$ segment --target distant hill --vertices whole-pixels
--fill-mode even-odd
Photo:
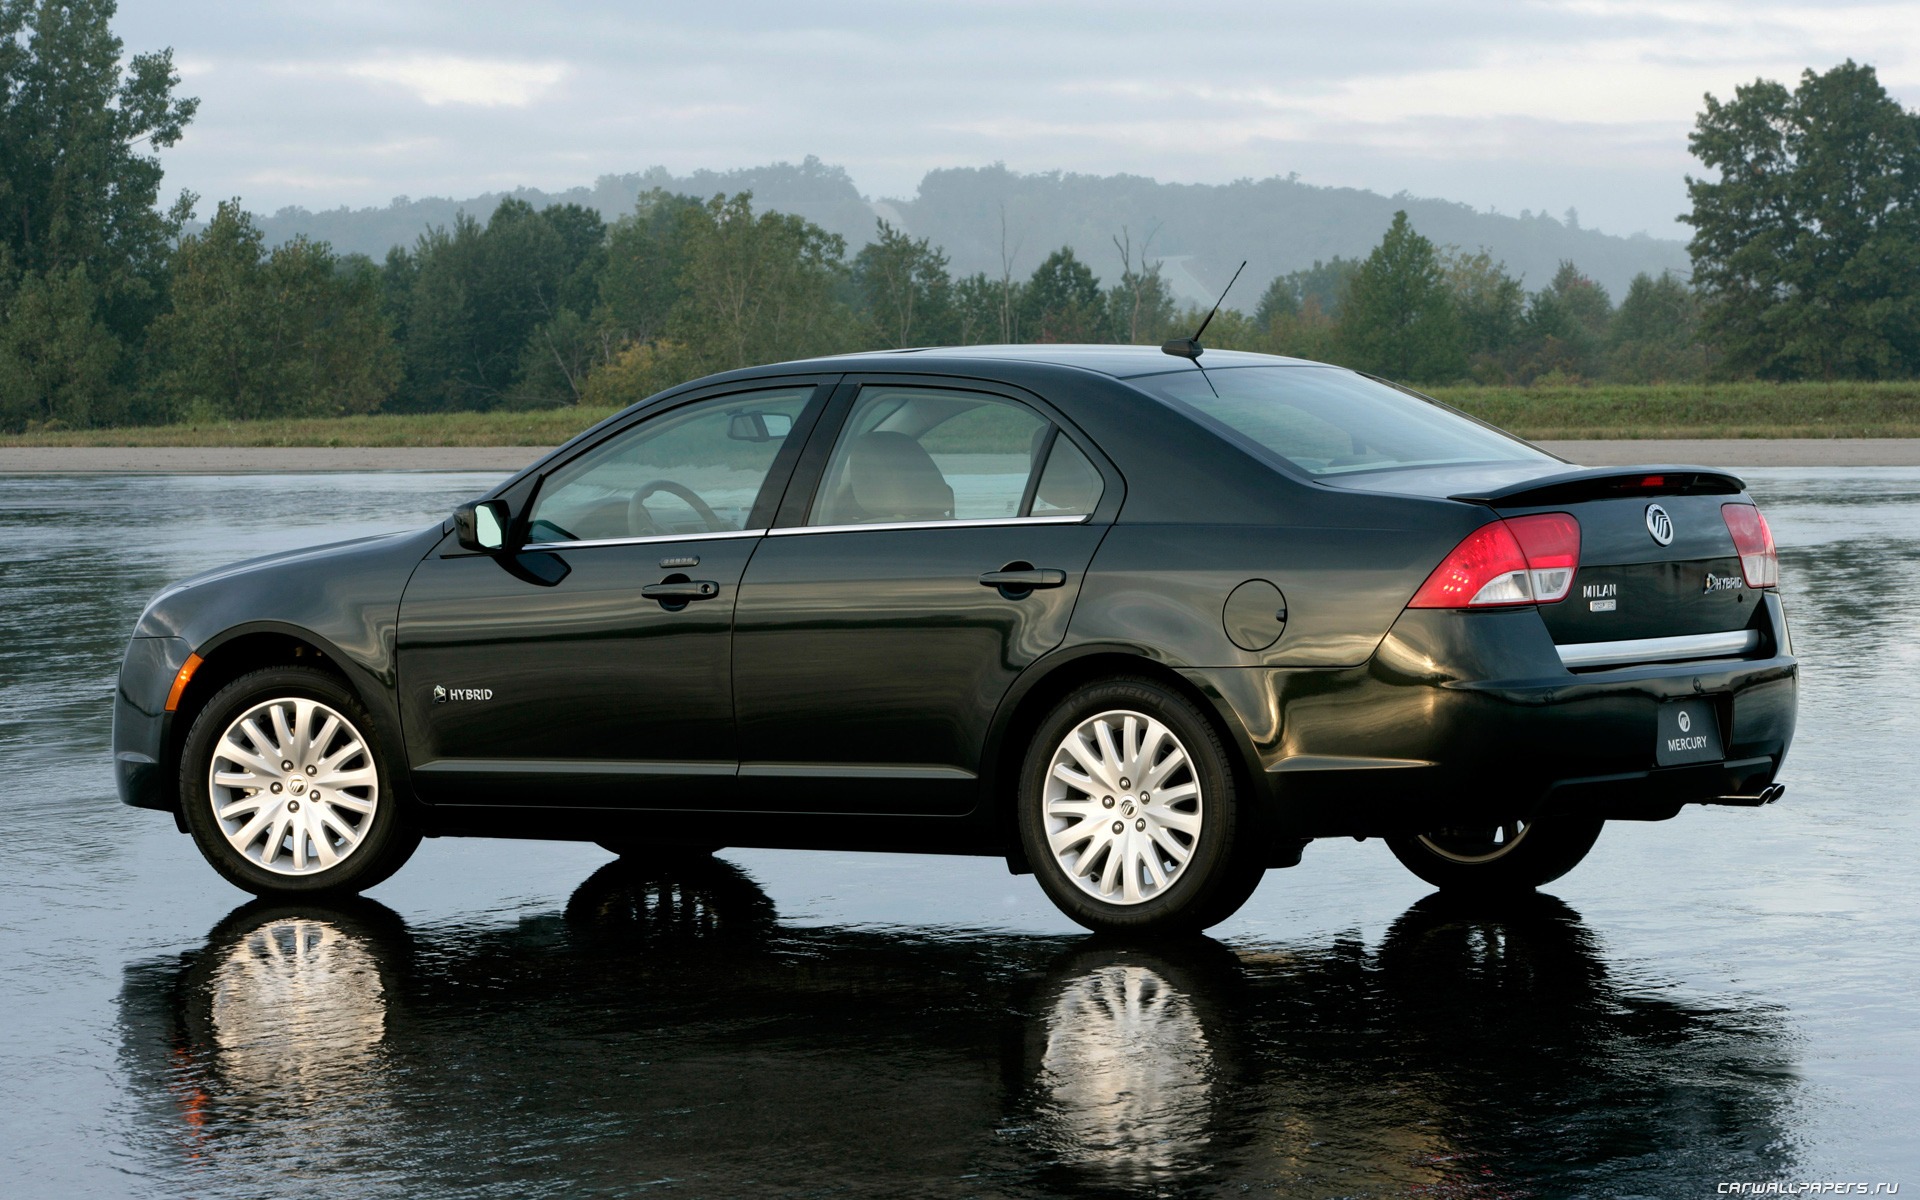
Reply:
[[[1016,173],[997,167],[931,171],[922,181],[915,200],[892,202],[910,231],[946,248],[958,273],[1001,271],[1001,214],[1004,206],[1008,245],[1019,245],[1015,274],[1025,276],[1053,249],[1067,243],[1106,280],[1118,275],[1121,259],[1111,240],[1126,227],[1136,249],[1153,229],[1152,254],[1168,260],[1168,277],[1192,298],[1211,301],[1243,258],[1249,266],[1230,299],[1250,311],[1273,277],[1336,256],[1363,257],[1380,241],[1396,210],[1405,208],[1415,229],[1438,244],[1489,250],[1533,290],[1546,285],[1562,259],[1570,259],[1619,301],[1635,273],[1690,269],[1683,243],[1640,235],[1624,238],[1569,226],[1550,216],[1511,217],[1481,212],[1459,203],[1343,188],[1319,187],[1280,177],[1220,185],[1160,183],[1143,177]]]
[[[458,200],[397,198],[385,208],[308,210],[290,207],[258,220],[271,243],[301,234],[377,258],[464,210],[483,220],[508,195],[540,206],[571,201],[594,208],[610,220],[630,210],[640,192],[656,187],[702,197],[751,189],[758,207],[794,213],[846,238],[852,250],[871,239],[877,215],[946,249],[955,275],[1002,270],[1002,219],[1016,277],[1026,277],[1048,253],[1065,243],[1109,283],[1120,273],[1120,258],[1110,239],[1126,228],[1137,251],[1151,232],[1151,251],[1183,300],[1208,303],[1243,257],[1250,265],[1229,301],[1249,311],[1274,276],[1335,256],[1362,257],[1377,243],[1397,209],[1407,209],[1415,229],[1439,244],[1489,250],[1533,290],[1545,285],[1562,259],[1572,260],[1618,301],[1635,273],[1689,269],[1683,243],[1640,235],[1620,237],[1572,226],[1548,215],[1503,216],[1448,201],[1311,185],[1280,177],[1218,185],[1161,183],[1141,176],[1013,172],[1001,166],[937,170],[925,175],[914,198],[867,201],[845,171],[810,157],[800,163],[677,176],[659,167],[641,173],[602,176],[594,185],[555,192],[526,188]]]
[[[655,188],[707,198],[717,193],[754,192],[757,209],[766,208],[796,214],[846,238],[853,247],[871,239],[876,217],[843,168],[826,166],[811,156],[801,164],[778,163],[764,167],[676,176],[659,166],[640,173],[601,176],[592,186],[550,192],[535,188],[486,193],[466,199],[396,197],[386,208],[334,209],[315,212],[292,206],[256,220],[272,245],[299,234],[330,242],[336,250],[381,259],[393,245],[411,246],[428,228],[450,225],[457,213],[464,210],[483,223],[504,198],[523,199],[537,207],[572,202],[597,210],[609,221],[631,211],[639,194]]]

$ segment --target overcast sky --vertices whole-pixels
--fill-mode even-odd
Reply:
[[[603,0],[343,0],[339,2],[124,0],[115,26],[132,52],[172,46],[186,93],[203,103],[183,142],[166,156],[169,184],[211,199],[239,194],[254,211],[384,204],[395,195],[460,197],[523,184],[554,190],[659,164],[679,173],[817,156],[845,168],[869,197],[910,196],[927,169],[1004,162],[1013,169],[1142,174],[1165,181],[1216,182],[1297,172],[1304,182],[1442,197],[1507,212],[1577,208],[1584,226],[1684,237],[1686,138],[1705,91],[1724,97],[1758,76],[1787,81],[1850,57],[1871,64],[1903,103],[1920,107],[1920,20],[1915,3],[1795,4],[1750,0],[1333,3],[928,2],[616,3]]]

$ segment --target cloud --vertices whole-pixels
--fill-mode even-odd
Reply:
[[[1846,57],[1875,65],[1885,86],[1910,106],[1920,101],[1920,29],[1911,0],[1449,0],[1361,0],[1339,5],[1217,0],[1200,20],[1169,21],[1164,0],[813,0],[744,0],[732,5],[637,5],[628,0],[344,0],[328,5],[234,5],[213,0],[122,0],[116,28],[131,50],[173,45],[202,106],[184,141],[164,157],[172,183],[215,196],[241,190],[256,208],[378,203],[394,193],[469,195],[503,183],[559,188],[658,164],[680,173],[818,156],[847,170],[870,195],[911,195],[925,170],[1003,161],[1017,169],[1139,174],[1180,183],[1299,173],[1308,182],[1437,195],[1504,210],[1578,208],[1588,226],[1682,236],[1672,217],[1686,205],[1687,138],[1702,101],[1760,77],[1792,82],[1803,68],[1826,69]]]
[[[528,62],[494,58],[477,58],[448,55],[415,55],[371,59],[349,64],[343,70],[349,75],[395,85],[412,92],[429,106],[462,105],[485,107],[527,107],[562,80],[569,73],[566,64],[554,62]]]

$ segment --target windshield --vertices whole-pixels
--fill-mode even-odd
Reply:
[[[1338,367],[1239,367],[1181,371],[1128,381],[1156,396],[1187,405],[1303,471],[1318,476],[1407,467],[1490,462],[1556,462],[1551,456],[1450,410]]]

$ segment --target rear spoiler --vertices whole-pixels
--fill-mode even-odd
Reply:
[[[1584,501],[1642,495],[1733,495],[1745,491],[1742,479],[1723,471],[1687,465],[1652,465],[1648,466],[1583,468],[1515,483],[1482,492],[1452,495],[1453,500],[1499,506],[1528,506],[1578,503]]]

